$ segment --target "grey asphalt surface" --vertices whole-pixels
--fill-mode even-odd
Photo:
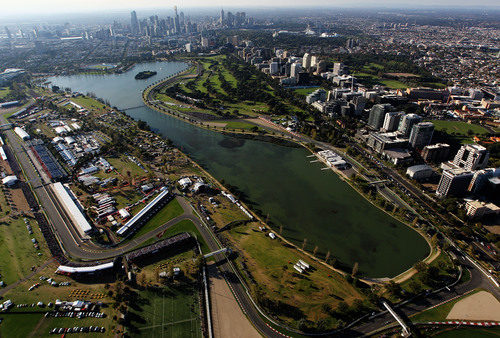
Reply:
[[[141,243],[155,236],[171,226],[184,219],[190,219],[196,225],[210,249],[214,251],[220,248],[212,233],[200,220],[194,213],[188,202],[183,197],[177,197],[184,210],[184,214],[164,224],[155,230],[121,246],[109,248],[100,247],[90,242],[82,241],[62,210],[56,199],[52,195],[49,189],[43,182],[33,165],[26,151],[24,144],[12,130],[7,130],[5,134],[9,141],[10,146],[17,157],[28,179],[40,202],[41,206],[46,213],[52,226],[65,251],[70,257],[91,261],[107,259],[115,257],[131,250]],[[418,299],[401,307],[396,307],[397,311],[407,316],[414,314],[434,305],[476,288],[481,287],[491,292],[500,300],[500,291],[484,275],[480,270],[461,257],[460,262],[471,270],[471,280],[464,284],[458,285],[450,289]],[[245,287],[240,280],[224,255],[217,255],[217,265],[235,294],[244,312],[255,327],[266,337],[283,337],[283,335],[270,328],[262,318],[249,296]],[[339,335],[352,336],[357,336],[366,334],[386,325],[387,321],[394,322],[393,318],[388,314],[383,314],[372,319],[359,324]],[[7,120],[1,115],[0,122],[5,124]]]

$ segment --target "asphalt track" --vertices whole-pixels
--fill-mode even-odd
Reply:
[[[10,146],[23,170],[27,179],[38,198],[41,207],[44,211],[63,250],[68,257],[82,261],[96,261],[114,258],[132,250],[145,241],[155,237],[162,232],[185,218],[191,220],[199,230],[210,250],[214,251],[222,248],[210,229],[198,218],[189,202],[182,197],[177,197],[185,213],[165,223],[156,229],[142,236],[115,247],[105,247],[99,246],[89,241],[80,239],[78,233],[52,193],[44,182],[28,156],[24,142],[17,137],[13,130],[6,130],[4,134],[7,138]],[[411,302],[395,308],[402,314],[408,316],[479,287],[485,288],[500,299],[499,289],[473,264],[464,256],[460,256],[459,262],[471,272],[471,281],[461,284],[446,290],[420,297]],[[215,257],[216,264],[228,283],[242,309],[252,324],[266,337],[281,337],[285,336],[269,326],[264,320],[245,287],[238,276],[236,271],[224,254],[220,254]],[[390,314],[383,312],[343,331],[336,333],[331,332],[328,336],[359,336],[367,334],[394,321]],[[0,123],[8,123],[2,114]]]

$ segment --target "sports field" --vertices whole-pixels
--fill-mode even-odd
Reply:
[[[186,284],[182,284],[177,286],[167,286],[161,290],[155,291],[140,291],[138,304],[136,304],[130,308],[130,319],[132,326],[129,330],[132,337],[162,337],[166,338],[177,337],[202,337],[201,329],[201,323],[199,311],[199,301],[196,289],[192,286]]]

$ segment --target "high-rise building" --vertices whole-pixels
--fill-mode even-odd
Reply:
[[[437,188],[436,193],[437,197],[445,197],[449,195],[462,195],[467,192],[470,183],[473,177],[473,173],[467,170],[459,169],[452,169],[448,170],[444,170]]]
[[[489,157],[489,153],[487,149],[481,145],[475,144],[469,144],[461,147],[455,156],[452,164],[459,168],[462,168],[469,171],[481,169],[485,168],[488,162]]]
[[[421,149],[427,145],[431,142],[434,130],[434,124],[431,122],[421,122],[414,125],[410,134],[409,142],[411,146],[415,149]]]
[[[334,62],[333,70],[333,74],[336,75],[342,75],[344,72],[344,64],[339,62],[335,63]]]
[[[318,61],[318,57],[315,55],[311,56],[311,58],[310,67],[314,67],[316,66]]]
[[[302,71],[302,67],[300,63],[296,62],[291,65],[290,76],[291,77],[298,77],[298,73]]]
[[[223,25],[224,25],[225,21],[225,18],[224,11],[225,10],[221,9],[220,16],[220,24]]]
[[[439,144],[429,145],[424,147],[421,153],[422,159],[427,162],[439,163],[448,160],[450,149],[450,145],[442,143],[437,143]]]
[[[321,73],[326,71],[326,61],[322,60],[319,60],[317,63],[317,67],[316,74],[319,75]]]
[[[177,6],[174,6],[174,10],[175,14],[174,19],[174,31],[177,35],[178,34],[181,32],[180,29],[180,21],[179,16],[177,10]]]
[[[374,129],[378,130],[379,129],[383,126],[385,115],[392,107],[390,104],[378,104],[373,106],[370,112],[368,121],[368,125]]]
[[[405,114],[402,112],[388,112],[385,116],[384,120],[383,127],[382,127],[384,131],[389,132],[397,130],[401,117]]]
[[[422,117],[416,114],[406,114],[408,115],[404,115],[401,119],[398,127],[398,131],[403,134],[404,137],[409,137],[412,129],[414,125],[422,121]]]
[[[279,63],[277,62],[271,62],[270,65],[269,69],[270,73],[270,75],[277,75],[275,74],[279,73]]]
[[[7,26],[5,26],[5,31],[8,38],[9,39],[13,38],[12,37],[11,33]]]
[[[496,178],[500,177],[500,168],[487,168],[485,169],[479,170],[475,172],[473,177],[469,185],[468,190],[469,191],[474,194],[479,194],[485,191],[488,185],[491,178]]]
[[[134,11],[132,11],[131,14],[131,31],[134,35],[139,33],[139,25],[136,12]]]
[[[309,53],[305,53],[303,57],[302,64],[303,69],[307,70],[308,69],[311,67],[311,55]]]

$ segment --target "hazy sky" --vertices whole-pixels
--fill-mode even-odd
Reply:
[[[171,8],[176,4],[179,8],[196,7],[235,7],[244,8],[264,6],[281,7],[292,7],[315,6],[329,7],[340,6],[345,7],[367,5],[371,7],[379,7],[392,6],[400,8],[407,6],[457,6],[472,6],[476,7],[487,6],[499,6],[498,0],[481,0],[472,2],[469,0],[420,0],[416,2],[412,0],[309,0],[235,0],[176,0],[172,1],[158,0],[0,0],[1,16],[12,14],[21,14],[66,12],[97,11],[115,9],[128,10],[146,8]]]

